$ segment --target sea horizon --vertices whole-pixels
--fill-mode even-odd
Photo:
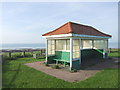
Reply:
[[[0,49],[24,49],[29,48],[34,49],[41,48],[39,49],[44,48],[45,48],[45,43],[11,43],[9,44],[2,44],[2,48],[1,46]],[[116,42],[109,42],[108,47],[109,48],[118,48],[118,43]]]
[[[45,44],[43,43],[12,43],[8,44],[2,44],[2,45],[1,49],[28,49],[26,48],[30,49],[34,49],[41,48],[39,49],[44,48],[45,48]]]

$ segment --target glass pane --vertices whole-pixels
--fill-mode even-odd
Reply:
[[[48,49],[48,55],[51,55],[51,49]]]
[[[108,50],[108,42],[109,41],[105,40],[105,51],[107,54]]]
[[[78,39],[74,39],[73,41],[73,45],[79,45],[79,40]]]
[[[92,48],[92,40],[82,40],[83,48]]]
[[[56,50],[66,50],[66,40],[56,40]]]
[[[70,50],[70,40],[67,40],[67,50]]]
[[[102,40],[94,40],[94,48],[99,49],[103,49],[104,47],[104,41]]]
[[[48,40],[48,55],[50,55],[54,54],[55,48],[55,40]]]
[[[52,39],[51,44],[55,44],[55,40],[53,40]]]
[[[55,54],[55,50],[54,49],[50,52],[53,54]]]
[[[79,51],[79,49],[80,51],[79,46],[73,46],[73,51]]]
[[[51,44],[51,40],[48,40],[48,44]]]
[[[79,58],[80,56],[79,52],[73,52],[73,58]]]
[[[55,45],[54,44],[50,46],[53,47],[50,49],[55,49]]]

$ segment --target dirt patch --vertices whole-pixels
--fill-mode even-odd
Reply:
[[[61,79],[62,79],[69,82],[74,82],[84,80],[92,76],[98,72],[99,72],[104,69],[107,68],[118,68],[118,65],[114,63],[117,61],[118,61],[118,59],[114,59],[114,58],[112,59],[108,59],[105,61],[100,63],[87,68],[83,70],[79,70],[78,72],[72,73],[71,72],[58,69],[54,69],[50,67],[44,65],[43,62],[45,61],[38,62],[28,63],[24,65],[26,65],[40,71],[55,77]]]

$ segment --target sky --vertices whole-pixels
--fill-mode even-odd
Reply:
[[[0,42],[1,43],[5,44],[12,43],[45,43],[45,39],[42,36],[42,34],[46,33],[55,29],[59,27],[69,21],[74,22],[81,24],[92,26],[97,29],[105,33],[112,35],[112,38],[108,41],[113,42],[118,42],[118,3],[116,2],[3,2],[5,3],[0,3],[0,7],[2,7],[0,10],[2,14],[0,14],[0,24],[2,32],[2,39]]]

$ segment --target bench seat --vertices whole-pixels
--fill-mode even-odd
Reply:
[[[59,61],[64,62],[64,65],[67,65],[65,64],[70,62],[69,56],[70,58],[70,53],[69,52],[61,51],[55,51],[55,56],[53,60],[57,61],[56,62],[57,65]]]
[[[69,61],[58,59],[54,59],[52,60],[60,61],[69,62]]]

